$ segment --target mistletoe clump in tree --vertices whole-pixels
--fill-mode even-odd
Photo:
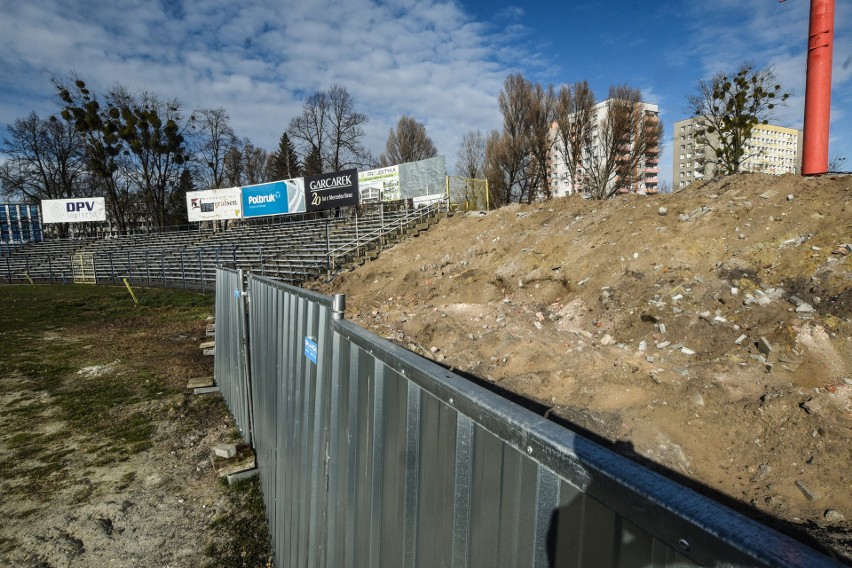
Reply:
[[[728,175],[740,172],[742,165],[751,157],[749,141],[755,126],[767,123],[772,118],[774,109],[789,98],[789,93],[783,92],[772,67],[756,68],[752,63],[743,63],[735,73],[718,73],[709,80],[700,80],[695,93],[687,97],[689,114],[700,119],[696,139],[697,145],[707,147],[712,151],[703,158],[703,165],[712,164],[717,175]]]

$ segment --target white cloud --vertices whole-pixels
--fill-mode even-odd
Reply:
[[[125,0],[101,5],[69,0],[36,0],[9,6],[0,25],[0,108],[0,124],[8,124],[34,110],[45,116],[58,110],[49,77],[65,78],[72,69],[98,93],[120,83],[134,92],[149,90],[164,98],[179,98],[186,109],[225,107],[238,134],[267,149],[274,149],[289,120],[300,112],[304,96],[338,83],[350,90],[358,110],[369,115],[366,143],[376,155],[382,151],[388,131],[404,113],[421,121],[452,168],[457,147],[467,130],[488,130],[501,124],[495,100],[511,62],[525,56],[521,50],[511,50],[498,38],[487,34],[487,25],[472,20],[453,1],[397,1],[380,4],[369,0],[342,3],[332,0],[309,2],[256,0],[236,3],[223,0],[147,3]]]

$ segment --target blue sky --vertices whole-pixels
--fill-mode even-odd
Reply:
[[[497,99],[506,75],[518,71],[531,80],[556,87],[587,78],[599,99],[605,98],[609,85],[624,83],[641,89],[645,100],[659,105],[666,132],[660,178],[670,183],[672,123],[685,117],[685,96],[694,91],[697,81],[721,70],[733,70],[744,60],[774,65],[781,84],[794,95],[777,113],[775,124],[802,128],[809,2],[805,0],[625,1],[535,1],[335,0],[181,0],[96,2],[77,0],[0,0],[0,137],[7,136],[5,126],[33,111],[45,117],[58,109],[49,77],[74,71],[96,91],[105,91],[118,82],[136,92],[146,89],[164,98],[179,98],[185,109],[225,107],[236,133],[271,152],[292,117],[300,112],[304,96],[339,83],[351,92],[357,109],[369,115],[365,143],[376,156],[383,151],[388,132],[405,113],[422,122],[453,173],[456,154],[463,135],[469,131],[501,128]],[[836,7],[831,153],[848,157],[845,169],[852,169],[852,53],[850,3],[840,1]]]

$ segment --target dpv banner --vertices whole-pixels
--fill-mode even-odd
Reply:
[[[304,182],[303,178],[292,179],[242,187],[242,210],[243,218],[247,218],[305,212],[305,201]]]
[[[356,169],[350,169],[327,174],[305,177],[305,187],[307,194],[307,211],[315,211],[351,205],[357,205],[359,201],[358,173]]]
[[[48,200],[42,200],[42,219],[44,223],[83,222],[106,221],[105,197],[93,197],[91,198],[79,198]]]

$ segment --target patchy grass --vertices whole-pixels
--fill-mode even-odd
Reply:
[[[265,512],[259,477],[239,481],[227,487],[226,494],[231,502],[230,514],[217,516],[211,523],[215,535],[228,535],[228,539],[215,538],[208,541],[205,551],[207,557],[206,568],[243,568],[272,567],[272,560],[269,534],[265,524],[263,530],[258,530],[257,519],[263,517]]]
[[[168,330],[184,328],[188,321],[201,321],[214,310],[212,296],[171,290],[135,289],[140,305],[135,305],[125,288],[82,286],[1,286],[0,297],[0,395],[9,395],[0,400],[0,474],[9,479],[27,479],[29,490],[41,488],[48,491],[62,482],[62,472],[70,465],[70,453],[83,453],[98,466],[116,463],[149,448],[156,424],[145,403],[178,392],[177,384],[170,376],[174,369],[162,363],[175,356]],[[63,440],[73,432],[74,450],[63,447]],[[44,432],[47,423],[62,425],[58,431]]]
[[[134,459],[148,460],[145,452],[154,446],[186,450],[192,435],[221,428],[229,411],[220,396],[190,397],[185,393],[186,380],[209,371],[211,361],[194,348],[203,340],[204,319],[213,313],[213,296],[181,291],[133,288],[141,304],[135,305],[124,287],[60,286],[0,286],[0,427],[0,489],[9,502],[27,502],[24,510],[13,513],[17,519],[36,519],[52,512],[53,498],[64,493],[64,501],[80,508],[101,497],[105,488],[133,491],[143,478],[134,470]],[[196,563],[213,568],[239,566],[271,566],[270,543],[258,479],[220,488],[227,504],[211,522],[206,556]],[[17,551],[26,544],[15,534],[0,533],[0,556]],[[119,464],[129,470],[110,481],[103,481],[104,473]],[[222,432],[223,439],[239,440],[239,430],[232,428]],[[49,565],[36,552],[28,558]],[[77,544],[69,540],[72,553]]]

